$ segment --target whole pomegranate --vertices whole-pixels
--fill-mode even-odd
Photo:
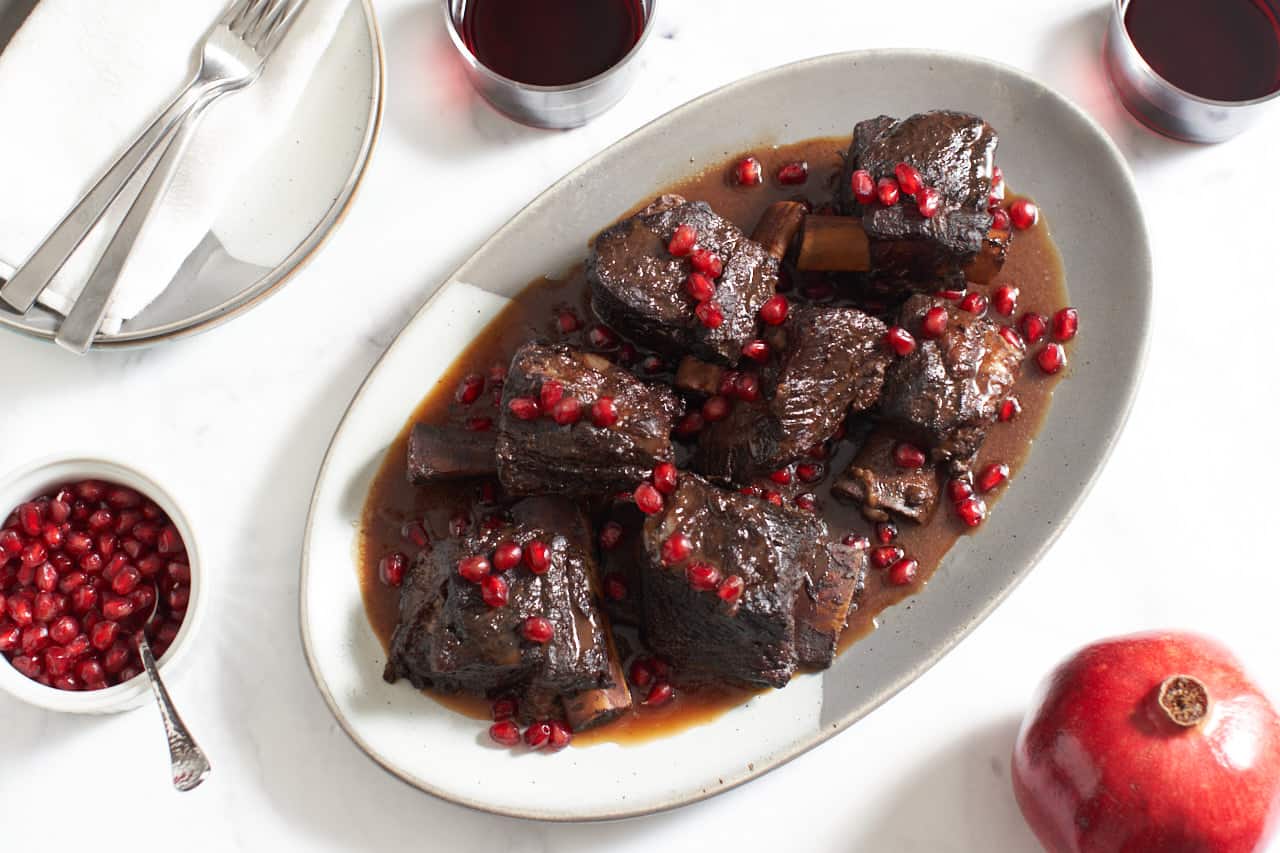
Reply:
[[[1024,816],[1044,847],[1052,853],[1239,853],[1263,850],[1280,817],[1280,716],[1224,646],[1189,632],[1152,632],[1105,640],[1084,648],[1054,670],[1040,688],[1034,708],[1024,721],[1013,752],[1012,771],[1014,791]]]

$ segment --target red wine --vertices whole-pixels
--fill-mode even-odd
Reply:
[[[1204,98],[1226,101],[1244,101],[1266,96],[1280,89],[1280,14],[1276,0],[1131,0],[1125,13],[1125,25],[1137,50],[1156,72],[1181,89]]]
[[[640,0],[469,0],[465,8],[462,26],[463,39],[475,57],[484,65],[501,75],[526,84],[551,86],[580,82],[605,71],[620,61],[639,40],[645,24],[645,13]]]

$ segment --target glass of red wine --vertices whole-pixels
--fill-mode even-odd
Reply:
[[[520,122],[539,127],[564,128],[578,127],[613,106],[628,91],[637,69],[634,60],[651,30],[657,0],[448,0],[443,4],[447,29],[464,62],[471,83],[495,108]]]
[[[1135,117],[1159,133],[1190,142],[1221,142],[1236,135],[1252,123],[1269,102],[1280,96],[1280,0],[1116,0],[1105,51],[1108,68],[1120,99]]]

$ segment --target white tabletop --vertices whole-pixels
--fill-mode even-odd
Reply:
[[[355,206],[326,249],[284,290],[245,316],[204,336],[143,351],[71,356],[45,343],[0,333],[0,469],[42,455],[80,449],[116,456],[153,472],[189,507],[210,572],[213,600],[201,642],[170,688],[215,766],[208,783],[190,795],[170,790],[160,723],[152,707],[102,720],[52,715],[0,696],[0,835],[5,849],[558,851],[745,850],[1036,851],[1009,791],[1009,751],[1029,694],[1043,673],[1074,647],[1101,636],[1160,626],[1189,627],[1217,635],[1240,654],[1275,696],[1280,694],[1275,628],[1280,569],[1272,538],[1280,466],[1269,447],[1276,415],[1280,288],[1272,256],[1278,237],[1280,106],[1243,138],[1214,148],[1180,145],[1142,130],[1118,106],[1101,71],[1100,47],[1110,5],[1102,0],[984,6],[932,0],[874,4],[832,0],[665,0],[637,87],[618,107],[586,128],[562,134],[513,125],[468,95],[444,38],[436,2],[379,0],[388,64],[388,96],[381,140]],[[1146,208],[1156,259],[1155,332],[1146,379],[1124,438],[1086,505],[1044,562],[996,613],[922,679],[841,736],[756,782],[693,807],[620,824],[548,826],[492,817],[438,802],[383,773],[348,741],[322,703],[303,660],[297,629],[297,570],[307,502],[326,444],[357,384],[411,312],[494,229],[562,173],[634,128],[702,92],[752,72],[811,55],[874,46],[960,48],[1028,70],[1076,100],[1110,131],[1132,164]],[[854,122],[853,104],[831,104]],[[1220,310],[1233,297],[1244,310]]]

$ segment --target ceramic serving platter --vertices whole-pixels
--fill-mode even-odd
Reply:
[[[450,801],[497,813],[547,820],[610,819],[658,811],[712,796],[761,775],[840,732],[922,674],[1006,598],[1070,521],[1121,431],[1141,373],[1149,319],[1151,271],[1147,237],[1130,174],[1117,149],[1092,121],[1060,95],[1016,70],[971,58],[931,52],[871,51],[826,56],[774,69],[724,87],[659,118],[566,176],[505,225],[428,300],[388,349],[355,397],[332,442],[316,486],[304,546],[301,583],[301,626],[307,657],[321,692],[343,729],[372,759],[409,784]],[[824,674],[799,676],[785,689],[765,693],[710,723],[664,739],[627,747],[606,743],[545,756],[493,748],[482,724],[456,715],[402,683],[390,686],[380,679],[386,656],[364,616],[354,557],[360,509],[375,470],[414,406],[467,343],[531,277],[568,268],[582,258],[592,235],[664,185],[738,151],[819,136],[847,134],[856,120],[882,113],[901,115],[935,108],[955,108],[983,115],[1002,133],[998,159],[1011,184],[1034,197],[1046,213],[1064,258],[1069,294],[1090,326],[1074,346],[1071,374],[1062,384],[1028,461],[979,533],[960,539],[922,595],[883,614],[874,640],[855,645]]]

